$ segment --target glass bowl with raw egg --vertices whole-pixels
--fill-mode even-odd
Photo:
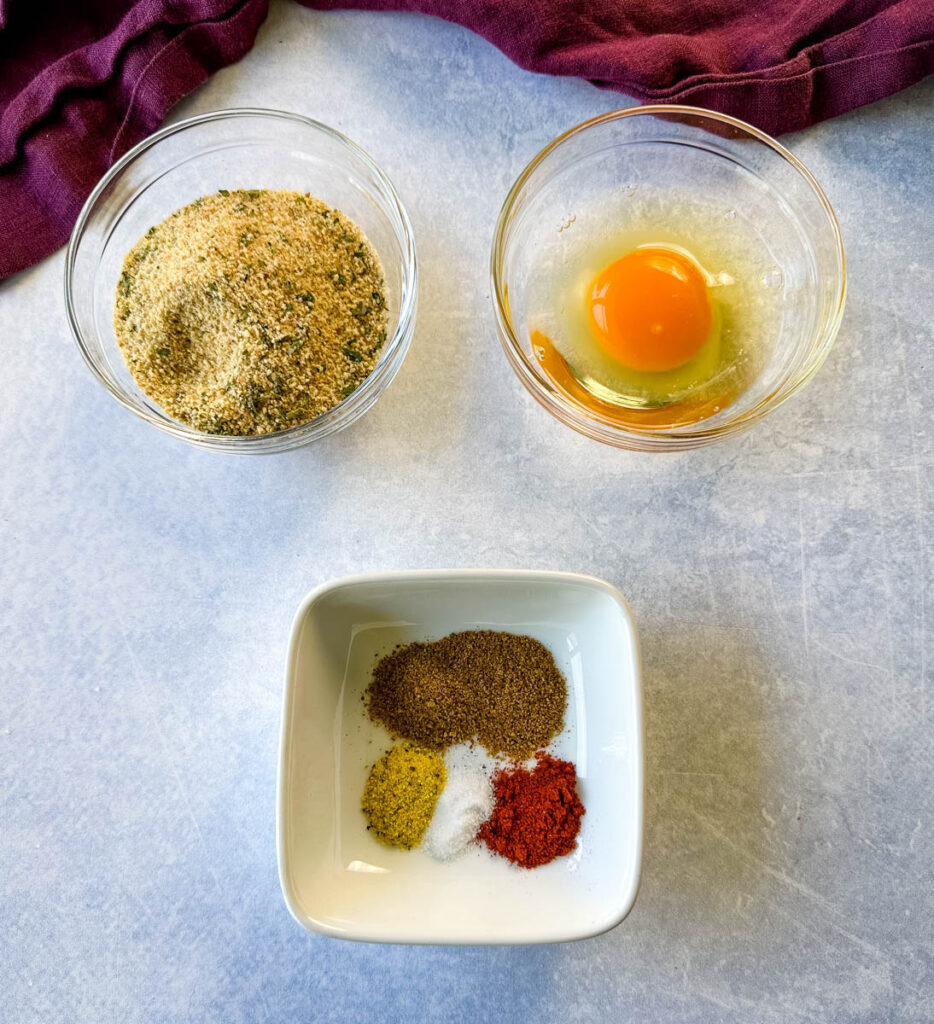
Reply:
[[[622,448],[651,451],[692,449],[749,428],[811,379],[831,348],[842,317],[847,282],[841,233],[830,204],[813,176],[790,152],[759,130],[731,117],[692,107],[659,105],[623,109],[587,121],[557,138],[531,161],[509,191],[495,229],[491,260],[492,286],[499,331],[509,361],[525,387],[557,419],[589,437]]]

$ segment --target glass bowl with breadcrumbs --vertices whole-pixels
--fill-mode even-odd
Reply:
[[[359,419],[383,394],[404,360],[415,324],[417,271],[411,223],[390,180],[366,153],[339,132],[308,118],[275,110],[237,109],[213,112],[170,125],[134,147],[111,168],[91,194],[76,223],[66,254],[65,299],[70,326],[80,351],[94,375],[125,408],[162,431],[191,444],[221,452],[255,454],[284,451],[330,435]]]

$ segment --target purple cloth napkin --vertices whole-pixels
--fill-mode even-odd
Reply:
[[[582,77],[648,102],[681,102],[731,113],[774,134],[801,128],[902,89],[934,70],[934,0],[484,0],[302,0],[308,7],[412,10],[459,22],[487,38],[521,66],[544,73]],[[88,193],[116,158],[160,125],[169,108],[215,70],[246,54],[266,13],[267,0],[0,0],[0,217],[0,279],[33,264],[64,243]]]
[[[30,0],[0,0],[0,220],[0,280],[36,262],[65,243],[85,199],[107,168],[126,150],[159,127],[169,109],[214,71],[241,58],[251,46],[267,8],[267,0]]]

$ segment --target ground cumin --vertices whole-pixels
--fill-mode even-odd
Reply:
[[[115,333],[128,367],[138,386],[169,415],[199,430],[215,434],[246,435],[263,434],[298,425],[332,408],[359,386],[375,366],[387,332],[384,276],[378,257],[360,229],[344,215],[311,196],[292,190],[223,190],[190,203],[147,231],[126,257],[117,288],[114,315]]]
[[[379,661],[365,695],[369,715],[395,735],[434,749],[476,739],[492,754],[523,760],[548,743],[562,729],[567,696],[566,682],[548,649],[534,638],[502,632],[484,630],[455,633],[435,642],[407,644]]]

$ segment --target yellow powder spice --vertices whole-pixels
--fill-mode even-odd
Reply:
[[[368,822],[368,828],[383,844],[407,850],[419,845],[432,817],[437,800],[446,783],[446,768],[442,758],[438,753],[403,743],[394,746],[375,763],[369,774],[362,797],[362,808]]]
[[[203,432],[232,435],[265,434],[303,423],[327,411],[360,386],[376,364],[387,333],[385,282],[379,258],[361,230],[344,214],[309,195],[290,190],[230,189],[196,200],[149,229],[126,256],[117,289],[114,313],[115,333],[130,372],[141,389],[169,415]]]

